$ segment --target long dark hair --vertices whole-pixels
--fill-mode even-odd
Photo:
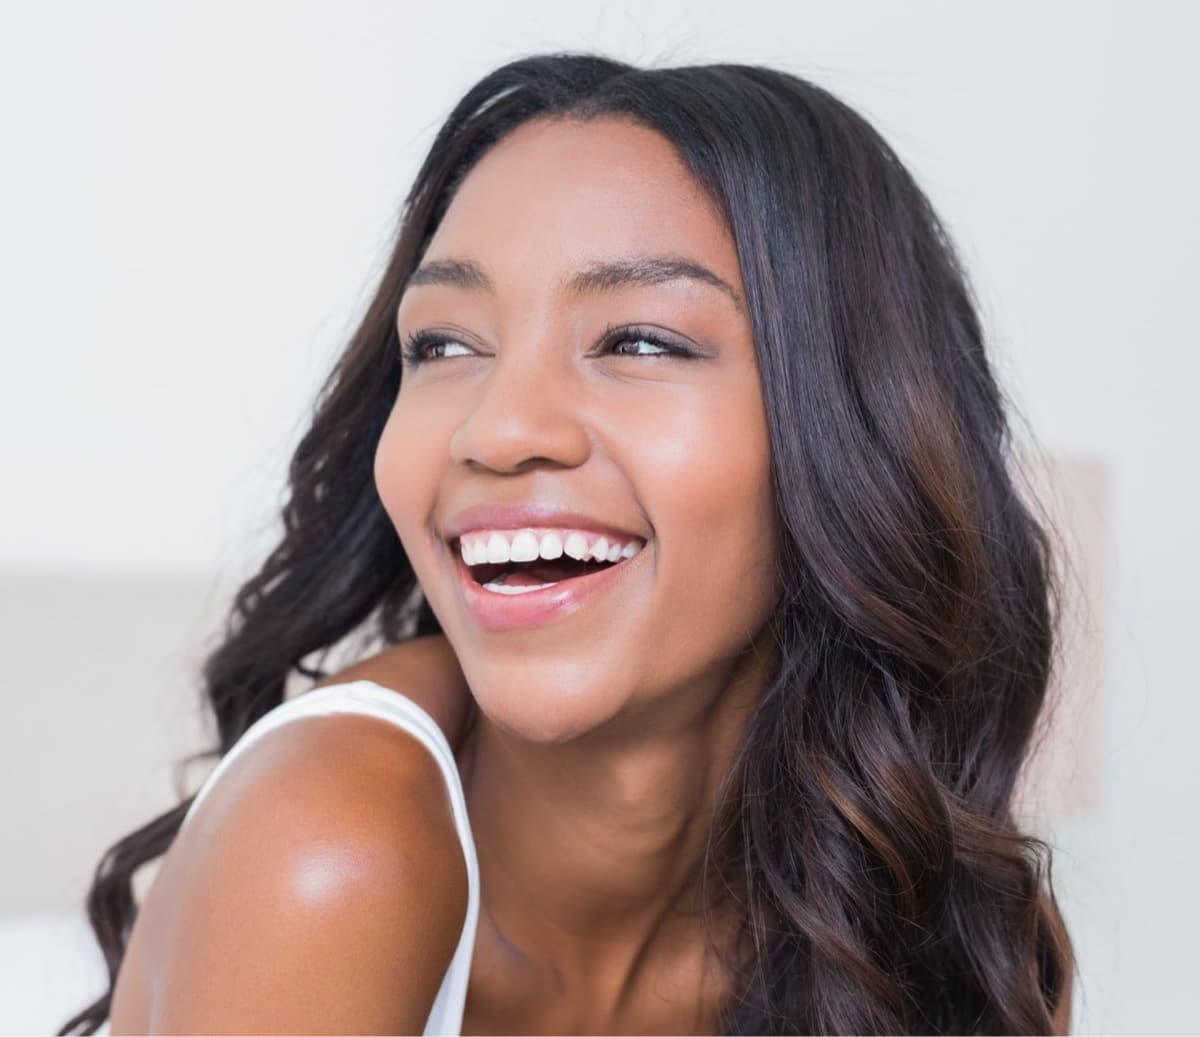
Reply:
[[[288,677],[321,679],[331,646],[364,629],[388,644],[440,629],[375,490],[372,455],[402,378],[394,317],[404,288],[463,177],[495,141],[529,119],[623,117],[662,133],[725,214],[738,251],[765,398],[780,526],[782,595],[770,627],[781,657],[725,786],[704,867],[740,899],[743,953],[728,958],[736,990],[721,1019],[727,1033],[1047,1033],[1074,966],[1071,947],[1052,891],[1049,845],[1017,830],[1012,795],[1056,666],[1061,595],[1053,566],[1058,540],[1019,483],[1006,402],[990,367],[971,289],[946,233],[922,191],[872,125],[823,89],[788,72],[734,63],[647,70],[591,54],[547,54],[515,60],[488,74],[464,95],[441,128],[407,198],[394,251],[365,316],[320,394],[311,425],[291,460],[282,537],[259,571],[236,594],[221,641],[203,665],[204,692],[215,714],[222,756],[253,723],[282,702]],[[110,973],[110,990],[59,1031],[92,1033],[108,1015],[113,985],[136,916],[133,873],[168,850],[191,798],[110,847],[98,866],[86,904]]]

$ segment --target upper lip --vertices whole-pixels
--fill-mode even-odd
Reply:
[[[445,521],[441,529],[447,542],[474,530],[516,530],[529,527],[541,527],[575,529],[628,538],[634,537],[646,539],[644,535],[584,513],[545,503],[527,503],[508,505],[478,505],[456,512]]]

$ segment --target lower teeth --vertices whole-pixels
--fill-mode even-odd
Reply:
[[[547,588],[556,585],[553,583],[546,583],[538,585],[528,585],[524,586],[516,585],[511,586],[493,581],[482,585],[487,590],[498,593],[511,595],[522,594]]]

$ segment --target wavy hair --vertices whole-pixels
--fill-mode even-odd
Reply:
[[[664,135],[725,216],[739,255],[764,395],[781,537],[782,597],[769,625],[780,657],[725,783],[704,860],[704,875],[737,897],[742,953],[725,957],[736,983],[720,1023],[727,1033],[1047,1033],[1070,984],[1074,958],[1051,885],[1049,845],[1017,829],[1013,796],[1056,665],[1060,603],[1054,530],[1019,491],[1006,401],[991,370],[969,281],[930,202],[883,138],[865,119],[817,85],[784,71],[735,63],[646,70],[593,54],[552,53],[507,62],[468,90],[441,127],[405,201],[394,249],[359,326],[319,394],[311,423],[292,457],[280,539],[259,570],[236,593],[220,639],[202,666],[203,693],[215,716],[219,746],[202,756],[224,756],[250,726],[283,701],[289,676],[322,680],[328,651],[348,636],[370,630],[386,644],[440,630],[373,485],[372,456],[402,379],[395,316],[402,292],[463,178],[496,141],[529,119],[626,118]],[[114,983],[136,917],[133,873],[168,850],[191,798],[111,846],[97,867],[86,908],[109,967],[110,991],[68,1021],[59,1033],[92,1033],[108,1016]]]

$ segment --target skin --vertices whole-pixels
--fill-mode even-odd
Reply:
[[[777,538],[764,405],[737,252],[727,227],[666,139],[641,125],[609,118],[587,122],[536,120],[517,129],[486,154],[460,186],[422,261],[470,260],[485,272],[492,287],[410,283],[396,312],[401,339],[424,328],[444,332],[461,344],[408,368],[375,457],[377,489],[480,710],[458,755],[481,866],[483,905],[465,1026],[510,1025],[580,1033],[704,1025],[721,985],[706,973],[696,882],[718,788],[775,659],[764,626],[776,602]],[[475,504],[549,502],[645,536],[643,564],[578,612],[523,631],[488,632],[468,612],[441,525],[455,512]],[[731,291],[691,278],[575,293],[563,285],[586,264],[653,255],[685,258],[715,273]],[[696,357],[665,356],[633,334],[614,354],[604,333],[608,325],[638,325],[695,350]],[[733,925],[733,913],[717,913],[719,927]]]

